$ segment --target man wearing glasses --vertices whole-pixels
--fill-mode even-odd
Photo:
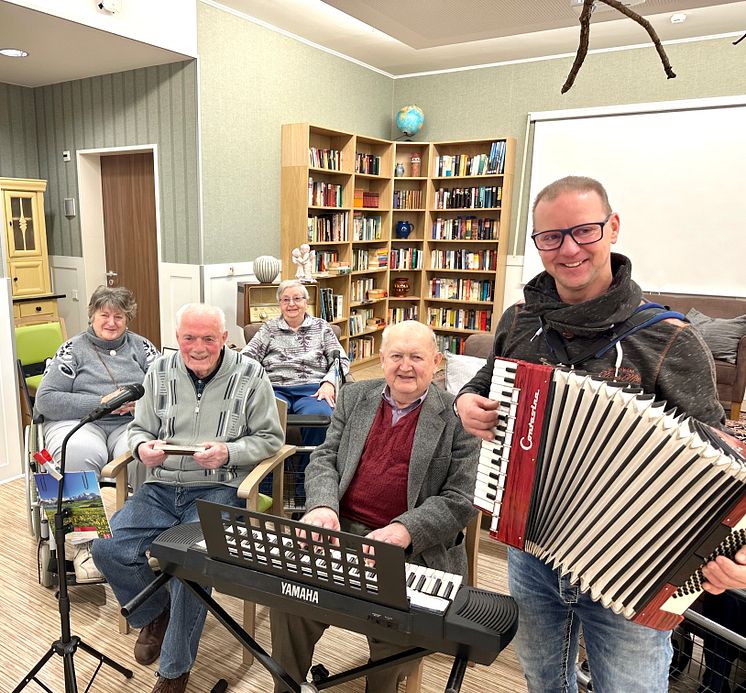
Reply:
[[[605,379],[636,383],[647,393],[710,425],[720,426],[725,414],[718,400],[712,358],[698,333],[688,323],[666,318],[617,342],[600,356],[598,345],[609,345],[643,302],[641,289],[631,278],[631,260],[610,250],[620,234],[620,216],[611,209],[604,186],[594,179],[572,176],[551,183],[538,194],[533,209],[533,238],[545,270],[524,287],[524,301],[511,307],[503,315],[496,332],[493,354],[538,363],[574,365]],[[526,552],[509,548],[509,589],[519,606],[519,630],[514,642],[531,693],[577,692],[574,670],[581,625],[595,689],[607,693],[666,693],[672,650],[669,633],[638,625],[595,602],[549,566]],[[488,399],[493,359],[459,393],[455,406],[466,430],[486,440],[492,440],[498,403]],[[733,570],[746,568],[730,561]]]

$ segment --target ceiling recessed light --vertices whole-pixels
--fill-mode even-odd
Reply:
[[[21,49],[11,48],[2,48],[0,51],[0,55],[8,57],[12,57],[21,58],[26,57],[30,54],[26,51]]]
[[[687,18],[687,15],[684,13],[674,13],[670,18],[671,23],[675,24],[679,23],[683,23]]]

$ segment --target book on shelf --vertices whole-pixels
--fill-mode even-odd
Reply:
[[[491,218],[485,218],[479,219],[474,216],[461,217],[461,216],[450,218],[437,217],[433,222],[432,229],[432,239],[437,240],[499,240],[499,220]]]
[[[319,295],[320,317],[328,322],[332,322],[341,316],[341,304],[340,300],[342,297],[333,293],[333,289],[329,287],[319,287]]]
[[[430,267],[434,269],[464,270],[485,271],[494,271],[497,267],[497,251],[493,249],[471,251],[467,249],[439,250],[431,250]]]
[[[492,314],[492,310],[437,307],[428,307],[427,317],[429,325],[434,328],[463,329],[489,332],[491,328]]]
[[[308,217],[308,240],[310,243],[327,242],[346,242],[348,239],[348,234],[347,213],[336,213],[317,215]]]
[[[413,210],[417,209],[421,209],[424,207],[423,200],[424,200],[422,191],[418,189],[414,190],[410,189],[400,189],[394,191],[393,198],[393,209]]]
[[[423,253],[421,249],[412,247],[410,248],[391,248],[389,261],[390,269],[395,270],[418,270],[422,269],[422,261]]]
[[[379,193],[370,191],[363,191],[363,208],[379,208]]]
[[[389,307],[387,315],[389,325],[407,320],[418,320],[418,310],[417,306],[405,306],[401,307]]]
[[[499,208],[502,200],[502,186],[496,185],[494,186],[479,186],[448,188],[440,187],[435,193],[435,209],[460,209]]]
[[[342,207],[342,185],[316,180],[309,176],[308,183],[308,205],[320,207]]]
[[[340,170],[340,151],[336,149],[309,147],[309,166],[313,168],[323,168],[333,170]]]
[[[348,355],[351,363],[357,361],[372,357],[375,349],[375,342],[373,337],[357,337],[349,339],[349,351]]]
[[[481,301],[490,302],[494,300],[494,280],[478,280],[458,278],[433,277],[430,282],[430,298],[436,299],[457,300],[466,302],[473,301]]]
[[[355,172],[357,173],[373,175],[380,175],[381,156],[359,152],[357,151],[355,161]]]
[[[382,220],[380,215],[374,215],[370,216],[366,215],[361,212],[353,212],[353,241],[376,240],[380,240],[382,236]]]
[[[445,335],[436,333],[436,339],[439,351],[443,352],[447,351],[452,354],[463,354],[467,337],[463,336]]]

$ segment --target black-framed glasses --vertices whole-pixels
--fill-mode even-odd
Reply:
[[[548,230],[532,234],[532,238],[537,249],[541,251],[547,251],[559,249],[567,235],[571,236],[577,245],[585,245],[595,243],[602,239],[605,225],[609,220],[613,213],[610,213],[603,221],[597,222],[590,222],[563,229]]]

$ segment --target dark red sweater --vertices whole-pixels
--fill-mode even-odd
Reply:
[[[391,520],[407,511],[407,492],[409,464],[415,432],[421,409],[421,405],[403,417],[392,427],[392,407],[382,399],[368,435],[357,470],[340,503],[340,515],[359,522],[373,530],[390,524]]]

